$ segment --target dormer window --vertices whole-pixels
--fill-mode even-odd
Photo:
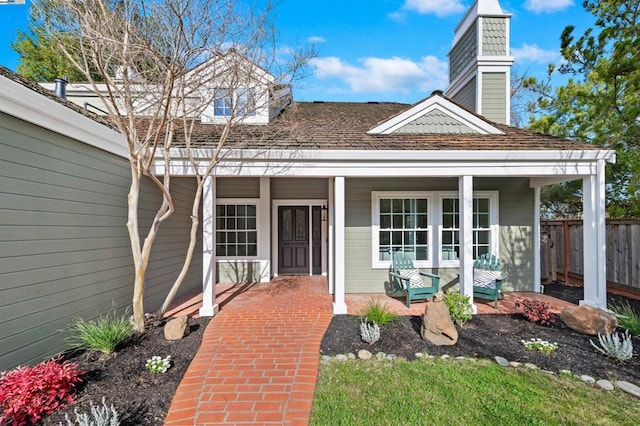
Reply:
[[[255,88],[239,88],[235,90],[235,92],[228,89],[217,89],[216,96],[214,102],[214,116],[229,117],[233,115],[234,107],[235,105],[236,115],[239,116],[256,116],[256,109]]]

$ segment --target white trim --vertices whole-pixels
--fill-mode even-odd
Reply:
[[[423,101],[413,106],[401,113],[375,126],[366,133],[371,134],[391,134],[415,120],[433,111],[438,110],[444,113],[468,127],[481,134],[505,134],[504,132],[491,125],[487,122],[436,93]]]
[[[0,76],[0,111],[35,125],[74,139],[88,145],[111,153],[124,158],[128,158],[129,154],[125,138],[121,133],[95,121],[76,111],[58,102],[28,88],[4,76]]]
[[[306,206],[309,210],[309,233],[308,237],[309,251],[309,275],[313,276],[312,247],[313,240],[312,229],[312,207],[317,206],[327,206],[327,199],[278,199],[272,200],[271,217],[272,217],[271,226],[272,233],[271,238],[271,246],[272,272],[273,276],[278,276],[279,254],[278,243],[279,245],[279,232],[278,207],[283,206]],[[325,244],[327,240],[326,227],[322,226],[321,237],[321,256],[325,256],[326,252]],[[327,272],[325,259],[322,258],[321,274],[326,276]]]
[[[340,176],[336,176],[334,186],[335,227],[334,250],[334,265],[335,281],[333,311],[334,314],[347,314],[347,306],[345,302],[345,216],[346,212],[345,207],[345,198],[346,192],[345,177]]]
[[[215,233],[215,208],[216,180],[214,176],[209,176],[203,187],[202,204],[202,248],[203,300],[203,304],[199,311],[199,316],[214,316],[219,312],[219,307],[215,300],[216,295],[215,286],[216,282]]]
[[[473,296],[473,218],[473,176],[459,176],[459,183],[460,215],[460,266],[459,275],[460,281],[459,285],[461,295],[468,296],[471,304],[473,313],[477,313],[477,307],[474,303]]]
[[[335,253],[334,247],[335,233],[335,218],[334,185],[334,179],[328,179],[328,222],[327,226],[328,240],[328,252],[327,256],[328,264],[328,280],[329,294],[335,294]]]
[[[538,293],[542,293],[541,278],[541,245],[540,238],[541,240],[540,217],[540,210],[541,200],[540,202],[541,191],[541,187],[534,187],[534,223],[533,227],[534,259],[534,274],[533,278],[534,282],[534,292]]]
[[[444,198],[459,198],[459,192],[451,191],[371,191],[371,239],[372,243],[371,262],[372,269],[388,269],[391,265],[391,261],[379,260],[380,199],[397,198],[426,198],[428,202],[428,222],[427,231],[429,235],[428,261],[414,261],[414,265],[419,268],[460,268],[460,260],[443,260],[441,248],[443,227],[442,212],[442,202]],[[481,198],[489,200],[490,241],[491,253],[499,257],[500,251],[499,243],[500,239],[499,208],[499,191],[473,191],[472,206],[472,218],[473,216],[473,200]]]
[[[473,191],[473,200],[480,199],[489,199],[489,224],[490,240],[489,244],[491,249],[491,253],[499,257],[500,253],[499,240],[500,229],[499,216],[499,191]],[[460,260],[446,260],[442,259],[441,241],[442,239],[443,226],[442,213],[443,215],[442,203],[445,198],[453,198],[458,199],[460,193],[453,191],[443,191],[438,193],[438,211],[437,233],[434,235],[440,244],[433,246],[438,248],[437,262],[436,267],[455,268],[460,267]],[[472,231],[475,230],[472,223]]]
[[[380,243],[379,235],[380,229],[380,200],[392,198],[423,198],[427,199],[427,220],[428,244],[427,261],[414,260],[414,266],[418,268],[432,268],[434,264],[433,258],[434,242],[434,221],[433,217],[434,213],[433,204],[434,206],[434,191],[371,191],[371,226],[372,238],[371,267],[374,269],[389,269],[392,262],[391,260],[385,261],[379,259],[380,255],[379,247]]]
[[[260,198],[216,198],[215,206],[224,205],[255,205],[256,209],[256,254],[255,256],[216,256],[216,261],[224,261],[228,262],[239,261],[257,261],[261,259],[258,249],[259,248],[261,239],[265,237],[264,232],[259,226],[260,218],[263,213],[260,203]],[[214,243],[217,244],[217,241],[214,235]],[[250,229],[243,229],[246,231],[250,231]],[[228,232],[228,229],[224,230]]]

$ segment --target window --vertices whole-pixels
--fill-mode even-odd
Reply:
[[[256,116],[256,99],[255,88],[239,88],[235,90],[235,92],[229,89],[218,89],[214,101],[214,115],[217,116],[228,117],[233,116],[234,106],[238,116]]]
[[[225,256],[244,257],[257,256],[257,209],[256,204],[245,203],[247,204],[220,204],[216,205],[216,256],[225,257]]]
[[[460,253],[459,228],[460,227],[459,208],[459,198],[445,197],[442,201],[441,255],[443,261],[459,259]],[[474,197],[473,204],[473,252],[474,260],[484,253],[491,253],[492,226],[492,210],[491,212],[492,197],[488,196]]]
[[[413,259],[416,267],[455,267],[459,266],[460,246],[460,205],[457,192],[388,192],[372,192],[372,267],[377,268],[388,268],[395,251],[403,251]],[[478,191],[474,193],[473,208],[473,255],[475,259],[485,253],[498,253],[498,191]]]
[[[232,110],[232,97],[230,91],[227,89],[218,89],[214,101],[214,116],[231,116]]]

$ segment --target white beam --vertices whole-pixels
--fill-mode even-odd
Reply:
[[[199,316],[214,316],[218,313],[219,307],[215,300],[216,295],[215,288],[216,265],[215,254],[215,202],[216,184],[215,177],[210,176],[205,183],[203,189],[202,204],[203,202],[202,224],[203,288],[203,305],[199,310]]]
[[[584,212],[583,223],[584,299],[579,301],[581,305],[585,304],[599,308],[606,309],[606,248],[605,199],[605,185],[604,160],[597,160],[597,174],[583,179],[583,208]]]
[[[541,237],[540,224],[540,209],[541,201],[540,203],[541,187],[534,187],[534,222],[533,226],[534,252],[534,273],[533,277],[534,283],[534,292],[539,293],[541,292],[541,266],[540,241]]]
[[[460,225],[460,269],[459,273],[460,281],[460,293],[469,297],[474,315],[477,311],[477,307],[474,303],[473,296],[473,265],[474,261],[473,256],[473,176],[459,176],[459,190],[460,210],[459,215]]]
[[[334,314],[347,314],[347,307],[345,301],[345,178],[342,176],[335,177],[334,188],[334,204],[335,214],[334,223],[335,227],[334,246],[334,267],[335,281],[333,311]]]

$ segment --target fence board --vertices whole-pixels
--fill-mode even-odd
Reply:
[[[630,287],[634,289],[640,289],[640,219],[607,219],[606,224],[606,262],[607,280],[612,283]],[[569,257],[566,261],[569,266],[569,273],[582,275],[584,271],[583,266],[584,261],[583,246],[583,231],[582,220],[555,221],[541,221],[541,277],[554,281],[561,270],[564,274],[564,245],[565,237],[569,242]],[[565,235],[564,222],[568,225],[569,235]]]

